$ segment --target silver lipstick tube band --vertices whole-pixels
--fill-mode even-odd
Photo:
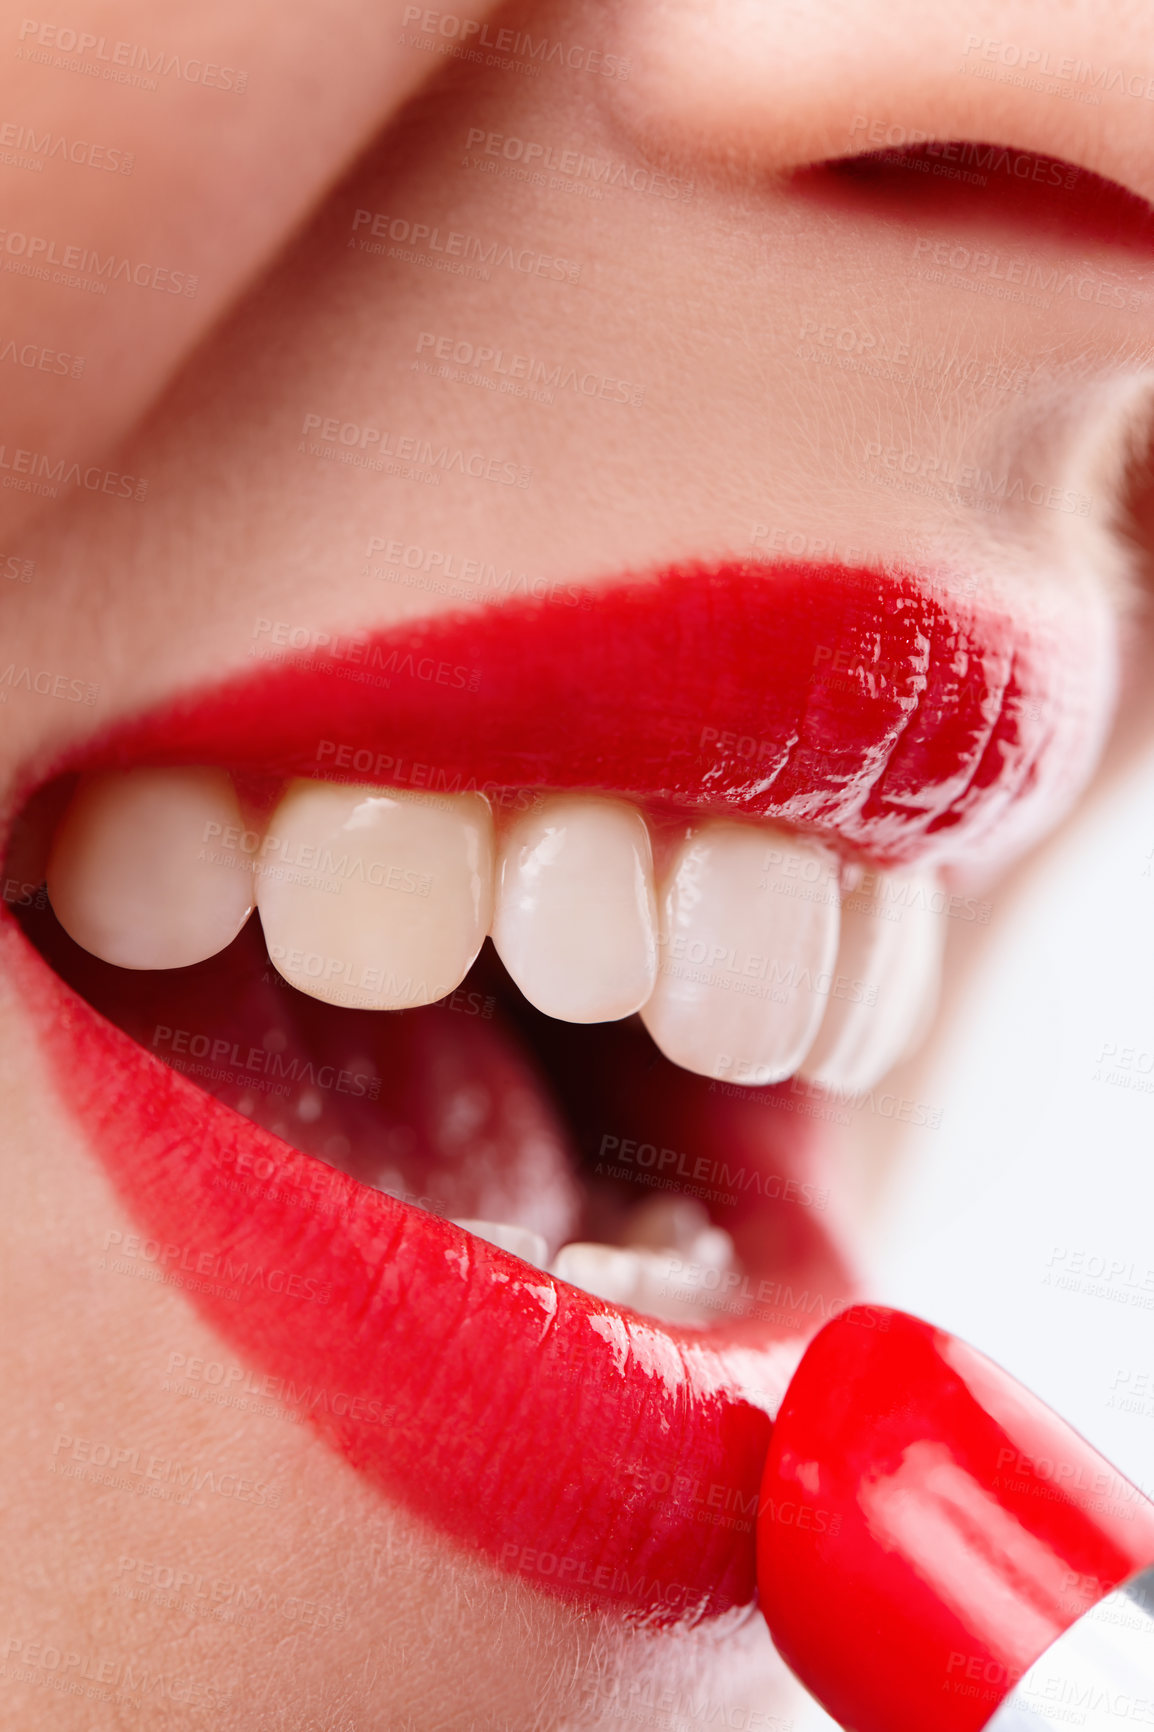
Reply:
[[[1141,1572],[1102,1599],[1059,1637],[1026,1673],[988,1723],[985,1732],[1071,1732],[1122,1732],[1131,1728],[1154,1727],[1154,1565]]]

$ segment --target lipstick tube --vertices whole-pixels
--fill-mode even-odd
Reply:
[[[800,1680],[846,1732],[1113,1732],[1154,1724],[1154,1504],[1056,1415],[993,1362],[942,1330],[889,1308],[857,1305],[823,1328],[804,1353],[775,1422],[758,1511],[758,1592],[774,1644]]]
[[[1067,1732],[1072,1723],[1087,1732],[1117,1732],[1125,1724],[1154,1725],[1154,1568],[1145,1569],[1108,1595],[1057,1639],[1011,1692],[988,1724],[990,1732]]]

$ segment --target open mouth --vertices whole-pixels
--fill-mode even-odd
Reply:
[[[957,578],[815,566],[702,568],[448,616],[372,637],[258,621],[252,649],[269,663],[31,767],[8,853],[4,944],[66,1100],[140,1227],[102,1248],[126,1267],[179,1285],[253,1368],[253,1387],[299,1407],[357,1469],[458,1539],[541,1586],[656,1619],[698,1617],[749,1604],[754,1594],[753,1515],[771,1418],[806,1338],[855,1294],[827,1166],[830,1095],[869,1092],[924,1030],[957,870],[998,862],[1048,828],[1089,772],[1110,711],[1113,647],[1101,616],[1078,598],[1025,622]]]

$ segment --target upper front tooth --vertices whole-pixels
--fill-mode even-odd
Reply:
[[[253,910],[252,854],[242,850],[243,821],[232,781],[222,769],[139,769],[90,775],[81,781],[54,837],[47,872],[48,895],[60,924],[79,945],[108,963],[135,970],[179,968],[200,962],[228,946]]]
[[[547,1262],[547,1245],[544,1236],[530,1229],[511,1223],[472,1219],[456,1219],[454,1224],[535,1266],[544,1269]]]
[[[500,848],[493,941],[514,982],[531,1003],[550,1016],[579,1023],[619,1019],[639,1009],[650,997],[656,976],[656,911],[651,849],[647,828],[638,811],[623,803],[589,795],[562,795],[546,798],[539,808],[518,818],[506,833]]]
[[[257,874],[257,902],[271,960],[282,975],[299,989],[330,1004],[369,1009],[410,1008],[443,998],[457,986],[476,957],[488,929],[492,903],[493,847],[491,809],[481,795],[428,796],[298,779],[289,786],[272,817]]]
[[[904,1053],[918,1029],[929,1018],[939,976],[943,938],[941,915],[933,909],[936,880],[931,874],[869,873],[864,888],[843,900],[841,935],[836,967],[835,988],[820,1029],[801,1071],[806,1078],[832,1090],[855,1093],[871,1088]]]
[[[714,820],[691,832],[679,848],[662,904],[662,950],[656,990],[641,1015],[658,1048],[677,1065],[700,1074],[755,1086],[778,1082],[796,1071],[812,1042],[823,1013],[838,937],[839,905],[837,865],[832,855],[819,845],[766,828]]]

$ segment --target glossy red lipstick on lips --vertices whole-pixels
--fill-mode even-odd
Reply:
[[[241,773],[368,782],[435,792],[529,788],[599,790],[694,811],[780,822],[830,835],[878,863],[1008,857],[1046,831],[1086,780],[1112,709],[1116,652],[1112,623],[1090,598],[1073,596],[1058,614],[1037,609],[1025,595],[1011,610],[942,576],[804,564],[733,564],[673,568],[652,578],[572,591],[573,607],[538,601],[461,609],[372,634],[298,633],[258,620],[249,651],[263,666],[119,724],[53,769],[219,763]]]
[[[895,1310],[857,1305],[820,1331],[801,1360],[774,1427],[758,1510],[758,1573],[761,1602],[775,1645],[799,1678],[847,1732],[1051,1732],[1073,1725],[1098,1732],[1128,1724],[1154,1724],[1154,1506],[1058,1417],[995,1364],[947,1333]]]

